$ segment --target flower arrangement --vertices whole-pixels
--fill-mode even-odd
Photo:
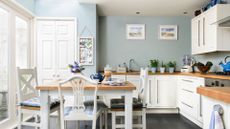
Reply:
[[[69,64],[69,67],[72,73],[78,73],[82,72],[85,68],[79,65],[79,63],[75,61],[73,65],[71,64]]]

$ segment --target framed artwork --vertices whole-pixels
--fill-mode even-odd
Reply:
[[[94,40],[93,42],[93,37],[80,37],[79,40],[79,63],[82,65],[93,65],[93,46],[94,46],[93,44]]]
[[[145,38],[145,24],[127,24],[126,27],[126,37],[127,39],[131,39],[144,40]]]
[[[162,40],[177,40],[177,36],[178,38],[177,33],[177,25],[160,25],[159,28],[159,39]]]

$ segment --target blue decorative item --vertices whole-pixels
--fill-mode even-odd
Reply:
[[[226,56],[228,57],[225,57],[225,60],[223,64],[222,60],[219,65],[222,67],[224,72],[230,72],[230,61],[227,62],[227,60],[230,56]]]
[[[89,77],[92,79],[95,79],[100,81],[98,82],[102,82],[104,78],[104,76],[99,72],[95,74],[93,74]]]
[[[73,65],[71,64],[69,64],[69,67],[72,73],[79,73],[85,69],[84,67],[83,69],[83,67],[79,65],[80,64],[75,61]]]

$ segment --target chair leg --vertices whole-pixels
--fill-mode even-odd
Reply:
[[[146,129],[146,111],[144,109],[142,112],[142,129]]]
[[[115,125],[116,127],[116,113],[114,112],[112,112],[112,129],[116,129]]]
[[[102,120],[103,115],[101,113],[99,117],[100,117],[100,129],[102,129],[103,125],[103,118]]]
[[[96,124],[97,118],[95,116],[92,122],[92,129],[96,129]]]
[[[108,113],[106,109],[105,111],[104,117],[104,121],[105,125],[104,124],[105,128],[106,129],[108,128],[108,122],[107,124],[108,120],[107,122],[108,117]]]
[[[22,115],[20,108],[18,111],[18,127],[16,128],[21,129],[22,129],[21,125],[22,126],[21,124],[23,120],[23,113]]]
[[[38,115],[35,115],[35,123],[39,123],[39,120]],[[35,129],[39,129],[40,128],[36,126]]]
[[[58,114],[57,123],[58,129],[61,129],[61,116],[60,109],[58,109],[57,114]]]

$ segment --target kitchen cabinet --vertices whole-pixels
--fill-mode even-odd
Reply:
[[[223,11],[222,8],[225,8],[221,5],[215,5],[217,6],[211,8],[205,12],[196,17],[191,20],[191,30],[192,50],[192,54],[200,54],[218,51],[230,51],[230,44],[228,43],[230,39],[230,37],[229,39],[230,33],[229,28],[223,28],[219,26],[214,22],[217,22],[217,18],[221,16],[222,14],[221,12]],[[227,6],[229,9],[230,7],[229,5],[228,5]]]
[[[230,129],[230,104],[225,103],[211,98],[205,97],[203,97],[203,119],[204,117],[203,122],[203,129],[209,129],[210,119],[211,121],[211,115],[213,110],[213,106],[216,105],[220,105],[223,109],[224,112],[222,118],[224,122],[225,129]]]
[[[202,97],[198,94],[196,92],[196,88],[200,86],[204,86],[204,78],[192,77],[185,76],[182,76],[178,77],[178,95],[177,100],[178,106],[180,110],[180,113],[192,121],[200,126],[202,126],[202,105],[203,107],[202,101]]]
[[[168,75],[169,76],[163,75],[165,76],[156,76],[154,81],[153,88],[153,95],[152,95],[154,102],[154,107],[161,108],[175,108],[177,107],[176,103],[177,85],[177,80],[176,76]]]
[[[146,95],[146,100],[147,108],[154,108],[154,85],[155,77],[153,76],[149,76],[148,81],[148,83]]]

